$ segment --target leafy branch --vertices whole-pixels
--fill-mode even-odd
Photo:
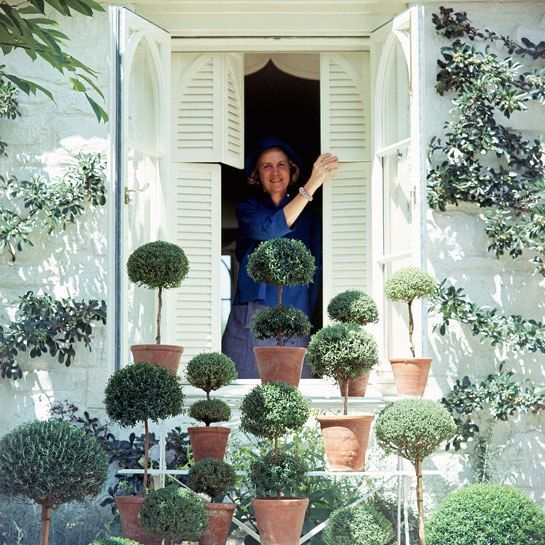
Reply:
[[[0,119],[8,119],[13,120],[20,116],[18,101],[18,90],[13,84],[0,78]],[[6,151],[7,145],[4,141],[0,140],[0,157],[6,156]]]

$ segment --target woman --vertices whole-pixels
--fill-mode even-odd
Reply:
[[[321,222],[319,217],[308,205],[314,194],[338,165],[338,158],[328,153],[320,155],[314,164],[310,179],[297,191],[290,191],[290,187],[297,181],[301,166],[301,160],[288,144],[276,137],[269,137],[260,141],[255,150],[245,160],[245,172],[249,184],[259,188],[256,196],[237,204],[236,211],[239,228],[236,249],[236,256],[240,266],[235,297],[222,342],[222,351],[236,362],[239,378],[257,378],[258,374],[253,352],[253,346],[275,345],[274,341],[258,341],[250,329],[251,319],[256,310],[264,306],[275,306],[277,302],[277,287],[253,281],[247,274],[248,257],[261,241],[284,237],[302,240],[317,260],[317,271],[313,283],[309,286],[286,286],[283,291],[283,304],[294,306],[304,312],[311,318],[317,301],[321,275]],[[294,346],[307,346],[308,338],[294,339],[290,344]],[[303,370],[303,377],[311,377],[307,365]]]

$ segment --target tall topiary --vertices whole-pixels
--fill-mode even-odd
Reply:
[[[381,412],[376,423],[375,432],[378,444],[387,452],[392,452],[408,460],[414,465],[417,478],[417,501],[419,517],[419,545],[425,545],[424,520],[424,504],[422,470],[422,464],[424,459],[435,451],[442,442],[451,438],[457,429],[451,414],[441,405],[433,401],[414,398],[398,401],[384,408]]]
[[[210,497],[210,501],[214,503],[221,503],[225,494],[235,486],[236,478],[236,474],[232,466],[223,461],[212,458],[204,458],[193,465],[189,471],[187,484],[191,489],[197,493],[203,493]]]
[[[10,432],[0,439],[0,491],[10,497],[26,497],[41,506],[41,524],[40,545],[48,545],[49,531],[52,510],[65,503],[80,500],[99,493],[106,480],[108,467],[107,455],[95,437],[85,434],[83,430],[64,422],[54,420],[50,421],[38,421],[22,425]]]
[[[176,245],[162,241],[156,241],[140,246],[129,257],[127,264],[127,270],[129,278],[132,282],[140,286],[144,286],[150,289],[158,289],[158,302],[156,343],[160,345],[161,339],[160,326],[161,328],[162,294],[163,289],[178,288],[189,271],[189,264],[183,249]]]
[[[362,326],[372,323],[378,322],[378,311],[376,303],[371,297],[361,290],[348,290],[338,294],[332,298],[327,308],[327,312],[330,319],[338,322],[347,323],[356,323]]]
[[[146,494],[149,460],[150,437],[149,432],[149,420],[156,421],[180,414],[183,408],[184,396],[180,379],[165,368],[145,362],[129,365],[113,374],[108,381],[105,394],[105,405],[108,416],[124,427],[133,427],[139,422],[143,422],[145,431],[144,475],[143,487]]]

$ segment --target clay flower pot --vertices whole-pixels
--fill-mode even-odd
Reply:
[[[123,533],[124,537],[138,542],[144,545],[161,545],[162,538],[146,531],[142,526],[138,518],[139,511],[144,500],[144,496],[120,496],[115,498],[116,503],[119,511]]]
[[[366,373],[360,377],[356,379],[352,379],[348,381],[348,397],[361,397],[365,396],[366,389],[368,384],[370,373]],[[341,381],[339,385],[340,387],[341,396],[345,396],[345,381]]]
[[[303,364],[307,349],[298,347],[254,347],[253,351],[255,355],[257,363],[259,375],[262,383],[274,381],[282,381],[294,387],[298,387],[302,372]]]
[[[365,464],[365,456],[368,445],[370,430],[374,415],[340,415],[338,416],[322,416],[318,417],[322,432],[325,450],[329,465],[330,471],[362,471]]]
[[[133,355],[134,362],[147,362],[165,367],[168,370],[175,374],[177,374],[178,369],[182,353],[183,353],[183,347],[174,345],[154,344],[144,344],[140,345],[133,345],[130,347]]]
[[[195,462],[207,457],[211,457],[223,461],[225,454],[230,428],[224,427],[188,427],[188,431]]]
[[[306,511],[309,502],[308,498],[283,498],[279,499],[265,498],[251,500],[254,511],[260,536],[260,541],[262,545],[298,545],[299,543],[304,521]]]
[[[234,511],[236,507],[234,503],[206,503],[205,506],[207,510],[210,523],[210,528],[204,532],[199,540],[199,545],[226,545],[229,534]]]
[[[390,360],[392,367],[396,389],[398,396],[420,397],[423,395],[426,385],[432,359],[428,358],[391,358]]]

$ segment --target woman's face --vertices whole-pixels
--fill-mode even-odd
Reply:
[[[282,197],[286,194],[290,181],[291,174],[288,157],[283,151],[278,148],[272,148],[263,152],[258,159],[257,166],[259,178],[262,184],[263,190],[272,196]]]

